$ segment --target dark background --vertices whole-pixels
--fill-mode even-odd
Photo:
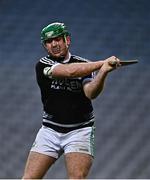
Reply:
[[[56,21],[63,22],[68,26],[72,39],[71,51],[72,53],[89,59],[93,61],[106,58],[113,55],[125,60],[132,59],[138,59],[139,63],[135,65],[124,67],[110,73],[106,81],[104,92],[92,103],[95,109],[96,121],[96,126],[95,159],[88,178],[143,178],[150,178],[150,95],[149,91],[150,87],[150,63],[149,59],[150,53],[150,0],[144,0],[71,0],[34,0],[30,1],[16,0],[0,0],[0,178],[19,178],[22,176],[25,163],[27,156],[33,141],[42,121],[42,107],[40,99],[40,93],[35,80],[35,75],[34,66],[38,59],[46,54],[40,42],[40,32],[43,27],[48,24]],[[62,156],[47,174],[44,178],[67,178]]]

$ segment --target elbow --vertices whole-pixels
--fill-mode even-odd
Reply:
[[[102,88],[100,91],[94,92],[86,92],[85,94],[88,99],[93,100],[95,99],[101,94],[102,90]]]
[[[97,95],[95,94],[85,94],[86,96],[89,100],[93,100],[96,99]]]
[[[102,86],[98,88],[98,87],[93,86],[93,82],[92,81],[90,82],[85,84],[84,87],[84,92],[86,97],[91,100],[96,99],[98,95],[102,92],[103,88]]]
[[[90,100],[93,100],[97,98],[97,95],[92,95],[91,97],[90,95]]]

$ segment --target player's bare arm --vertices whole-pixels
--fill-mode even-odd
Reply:
[[[116,69],[117,66],[120,66],[120,60],[118,59],[114,56],[113,56],[109,58],[104,61],[102,66],[94,79],[90,82],[85,84],[84,86],[84,90],[85,94],[89,99],[93,99],[97,97],[101,92],[103,90],[105,79],[108,73],[113,70]],[[115,67],[114,65],[115,63]]]
[[[81,63],[60,64],[56,65],[55,67],[51,69],[49,68],[45,68],[45,70],[44,74],[47,74],[45,75],[50,76],[60,78],[69,78],[82,77],[88,75],[94,71],[95,71],[101,68],[103,64],[104,61],[99,61],[95,62]]]
[[[57,65],[51,68],[52,67],[46,67],[44,70],[44,74],[47,76],[55,77],[60,78],[69,78],[82,77],[88,75],[97,70],[99,70],[103,65],[105,61],[105,66],[104,65],[103,70],[106,65],[107,66],[106,64],[110,64],[108,65],[110,66],[106,67],[108,72],[114,69],[115,67],[121,65],[116,61],[118,61],[116,57],[114,56],[113,56],[105,60],[95,61],[97,62],[79,63],[61,64],[57,64]]]

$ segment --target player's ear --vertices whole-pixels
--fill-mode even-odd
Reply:
[[[66,42],[68,46],[70,45],[71,41],[71,40],[70,36],[66,36]]]

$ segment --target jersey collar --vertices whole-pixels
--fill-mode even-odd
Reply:
[[[68,58],[57,62],[63,63],[64,63],[64,64],[69,62],[71,57],[71,53],[69,51],[68,56]],[[58,61],[57,60],[50,57],[50,55],[47,55],[47,59],[48,58],[54,61]]]
[[[64,63],[68,63],[69,62],[71,57],[71,53],[69,51],[68,58],[61,62]]]

